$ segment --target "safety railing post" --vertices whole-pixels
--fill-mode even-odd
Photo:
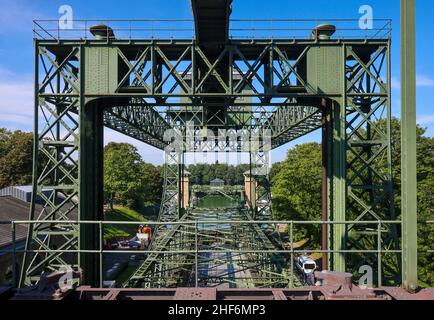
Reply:
[[[382,246],[381,231],[381,226],[382,228],[381,222],[378,222],[377,231],[377,257],[378,281],[377,286],[380,287],[381,287],[382,283],[382,259],[381,250]]]
[[[197,289],[198,285],[198,224],[196,220],[195,225],[195,286]]]
[[[16,287],[18,282],[17,281],[16,259],[16,225],[14,221],[11,221],[12,235],[12,247],[13,253],[12,257],[13,261],[12,268],[12,272],[13,280],[12,278],[13,284],[12,282],[13,287]]]
[[[294,275],[294,252],[293,233],[293,223],[291,220],[290,227],[290,237],[291,253],[290,270],[291,268],[290,286],[292,289],[294,286],[294,279],[293,281]]]
[[[99,243],[99,260],[100,286],[102,289],[103,285],[103,281],[104,277],[103,272],[103,228],[102,221],[99,221]]]

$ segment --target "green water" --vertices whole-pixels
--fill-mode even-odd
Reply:
[[[237,200],[235,199],[233,200],[227,197],[214,195],[207,195],[199,200],[198,204],[196,206],[200,208],[226,208],[235,207],[239,204]]]

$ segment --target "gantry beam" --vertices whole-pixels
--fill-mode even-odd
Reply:
[[[320,128],[321,126],[321,113],[318,107],[320,103],[317,101],[316,106],[283,106],[277,109],[270,118],[265,127],[271,128],[272,136],[272,147],[275,148],[297,139]]]
[[[191,0],[191,6],[193,13],[195,24],[195,29],[196,39],[200,44],[209,43],[222,44],[227,41],[229,33],[229,17],[231,13],[231,6],[232,0]]]
[[[258,40],[248,44],[242,40],[231,40],[231,45],[223,45],[217,54],[209,47],[186,41],[176,41],[170,44],[157,40],[151,43],[144,41],[136,43],[126,49],[127,43],[114,39],[110,49],[96,47],[90,40],[85,52],[91,55],[106,53],[111,57],[108,61],[107,70],[118,70],[119,75],[103,81],[98,85],[89,85],[85,93],[88,100],[103,96],[105,100],[125,100],[130,95],[134,95],[136,100],[142,100],[143,104],[127,105],[105,112],[105,125],[161,149],[165,146],[161,136],[162,132],[171,126],[183,126],[188,119],[196,121],[197,127],[206,126],[215,130],[220,128],[237,129],[248,127],[259,127],[271,129],[274,148],[296,139],[319,128],[321,124],[319,110],[320,103],[316,102],[319,94],[332,98],[342,94],[337,88],[320,92],[314,71],[318,67],[306,68],[306,62],[316,58],[318,49],[312,39],[290,43],[284,40],[274,40],[272,45],[268,42]],[[324,41],[324,45],[330,48],[349,47],[361,57],[373,56],[379,48],[388,45],[387,39],[370,40],[368,45],[360,40],[337,40],[331,39]],[[57,46],[44,40],[41,44],[46,55],[66,57],[74,46],[70,44]],[[171,107],[172,101],[180,98],[177,109]],[[331,72],[324,66],[324,72],[317,71],[325,76]],[[338,83],[338,76],[328,82]],[[102,89],[107,83],[110,90]],[[162,69],[166,69],[164,78],[162,74]],[[89,75],[99,70],[92,70]],[[356,88],[352,88],[353,92],[357,92]],[[259,101],[253,101],[256,97]]]
[[[133,106],[129,105],[127,106],[120,106],[108,108],[104,111],[104,125],[109,128],[138,140],[162,150],[167,146],[167,142],[164,141],[164,132],[172,127],[151,107],[144,105]]]

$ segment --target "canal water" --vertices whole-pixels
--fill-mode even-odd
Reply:
[[[235,207],[239,205],[239,201],[236,200],[238,199],[231,199],[227,197],[223,196],[213,195],[207,195],[199,200],[196,206],[196,207],[201,208],[231,208]]]

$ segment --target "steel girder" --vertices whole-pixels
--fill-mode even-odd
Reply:
[[[54,270],[63,264],[77,265],[78,255],[63,254],[61,250],[78,248],[79,232],[78,227],[46,223],[54,218],[68,220],[79,210],[91,210],[82,204],[84,190],[80,185],[80,172],[92,172],[96,163],[82,162],[83,141],[86,137],[82,121],[85,106],[96,99],[95,108],[105,109],[104,123],[120,131],[162,148],[161,133],[168,127],[182,130],[192,120],[196,131],[206,127],[238,130],[271,129],[273,148],[309,132],[320,126],[317,109],[323,106],[316,101],[327,99],[332,102],[330,117],[334,127],[330,155],[333,160],[329,172],[330,216],[332,221],[343,221],[351,217],[362,221],[394,220],[390,167],[390,75],[389,64],[390,44],[388,40],[327,40],[318,45],[318,40],[294,41],[230,41],[217,57],[211,58],[193,41],[134,41],[126,42],[114,39],[109,48],[97,41],[79,42],[36,41],[35,154],[34,197],[30,219],[42,221],[30,228],[26,247],[37,251],[26,255],[21,281],[27,284],[37,277],[44,267]],[[372,230],[335,226],[331,231],[330,242],[333,249],[379,247],[396,246],[396,233],[392,226],[384,225],[373,235]],[[177,154],[171,152],[166,167],[166,196],[163,202],[160,221],[173,221],[187,216],[181,211],[179,178],[183,171],[182,161]],[[118,77],[100,78],[111,81],[111,87],[102,91],[100,86],[87,87],[89,81],[81,71],[90,51],[101,49],[113,57],[110,67],[119,71]],[[315,59],[323,59],[322,48],[330,48],[331,57],[342,57],[337,79],[329,79],[326,71],[321,73],[310,65],[334,66]],[[337,271],[351,265],[351,258],[338,253],[333,256],[331,264]],[[365,260],[371,263],[376,259],[379,267],[378,278],[380,283],[385,274],[389,277],[393,270],[385,270],[381,261],[393,258],[379,255]],[[44,211],[36,218],[34,211],[36,195],[45,199]],[[226,112],[213,112],[213,103],[221,107],[222,100]],[[44,196],[41,190],[48,187],[53,190],[50,197]],[[323,76],[325,80],[310,78],[313,71]],[[228,70],[218,68],[223,61],[229,61]],[[177,231],[162,228],[161,234],[170,234]],[[45,164],[42,171],[38,173],[37,165]],[[180,239],[177,244],[184,243],[185,239]],[[324,85],[328,82],[334,82],[328,87]],[[210,98],[219,98],[215,103]],[[93,202],[91,197],[84,202]],[[182,97],[182,102],[174,101]],[[329,89],[321,90],[322,85]]]
[[[181,126],[188,120],[194,119],[200,127],[204,126],[220,128],[270,127],[273,133],[273,148],[311,132],[320,127],[319,100],[321,96],[335,97],[341,94],[338,90],[327,92],[319,92],[306,77],[306,60],[317,45],[317,41],[256,41],[249,43],[234,40],[225,46],[217,57],[211,59],[196,42],[175,41],[168,43],[164,41],[143,42],[137,41],[134,46],[114,39],[112,51],[116,61],[114,67],[121,73],[117,79],[111,79],[113,90],[101,92],[92,88],[86,90],[85,95],[88,99],[98,98],[123,99],[130,97],[141,98],[142,106],[152,107],[172,126]],[[105,122],[127,134],[134,134],[140,139],[161,147],[152,132],[142,138],[143,133],[137,132],[137,127],[124,119],[114,121],[110,117]],[[366,56],[386,41],[373,40],[368,46],[361,42],[355,40],[344,43],[363,49]],[[65,54],[69,45],[65,44],[54,47],[48,40],[40,43],[56,53]],[[140,108],[131,107],[137,116],[145,119],[151,115],[151,111],[140,111]],[[342,47],[342,42],[324,41],[324,45]],[[151,119],[152,125],[164,128],[166,124]],[[86,44],[90,48],[95,48],[96,43],[90,41]],[[141,121],[139,127],[146,132],[147,126]],[[183,98],[181,103],[175,101],[176,98]],[[229,66],[222,69],[223,64]],[[142,117],[139,112],[145,113]]]
[[[416,35],[415,4],[415,0],[401,0],[401,79],[402,88],[401,93],[401,117],[402,121],[401,130],[401,148],[402,152],[401,161],[402,184],[401,197],[402,201],[403,241],[403,258],[402,256],[403,269],[402,276],[404,289],[413,292],[418,288],[417,228],[417,156],[416,158],[417,148],[416,133],[417,129],[416,108]]]
[[[209,43],[220,44],[225,43],[229,35],[229,17],[231,13],[232,0],[220,0],[216,1],[198,0],[191,0],[191,6],[195,23],[196,40],[202,43]]]
[[[167,146],[167,142],[164,141],[164,132],[170,128],[169,124],[160,116],[160,114],[151,107],[146,107],[146,102],[141,105],[133,105],[110,107],[104,111],[104,125],[107,127],[124,134],[162,150]]]

